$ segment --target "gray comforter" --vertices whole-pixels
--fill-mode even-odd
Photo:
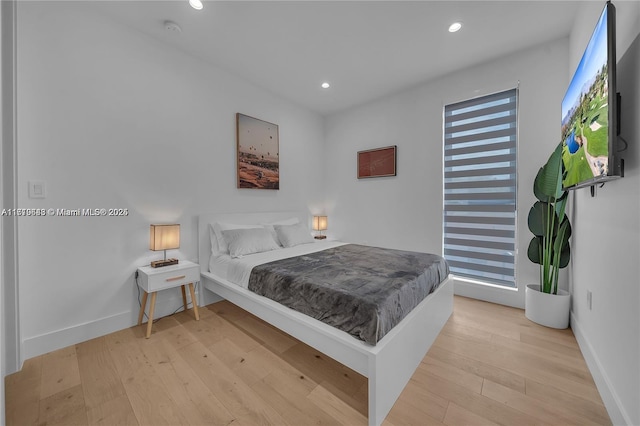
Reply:
[[[438,255],[349,244],[306,255],[275,261],[254,267],[251,273],[248,286],[249,290],[274,300],[290,308],[303,313],[344,331],[365,342],[374,345],[396,325],[448,276],[449,268],[445,260]]]

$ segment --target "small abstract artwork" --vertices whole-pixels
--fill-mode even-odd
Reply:
[[[248,116],[237,112],[236,116],[237,134],[237,188],[266,189],[279,189],[279,142],[278,125]]]
[[[358,170],[357,175],[358,179],[367,178],[389,176],[396,176],[396,163],[397,145],[362,151],[357,152],[357,163]]]

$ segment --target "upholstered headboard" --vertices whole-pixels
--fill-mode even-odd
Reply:
[[[198,258],[201,270],[207,273],[211,252],[211,246],[209,228],[209,224],[213,224],[217,222],[231,223],[244,225],[249,224],[254,224],[267,223],[287,219],[293,217],[297,217],[301,223],[306,223],[311,229],[311,217],[308,212],[292,211],[284,211],[280,212],[220,213],[209,213],[201,214],[198,218]]]

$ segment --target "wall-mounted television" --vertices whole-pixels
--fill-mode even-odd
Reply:
[[[615,8],[611,2],[607,2],[584,52],[562,102],[562,138],[563,150],[562,155],[564,167],[563,189],[572,189],[595,185],[621,177],[623,173],[623,161],[619,156],[618,142],[619,112],[619,97],[616,91],[616,49]]]

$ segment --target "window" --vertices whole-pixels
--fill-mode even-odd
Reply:
[[[443,251],[453,274],[507,287],[515,288],[516,186],[517,132],[517,88],[503,92],[444,106],[444,207],[443,224],[444,228]]]

